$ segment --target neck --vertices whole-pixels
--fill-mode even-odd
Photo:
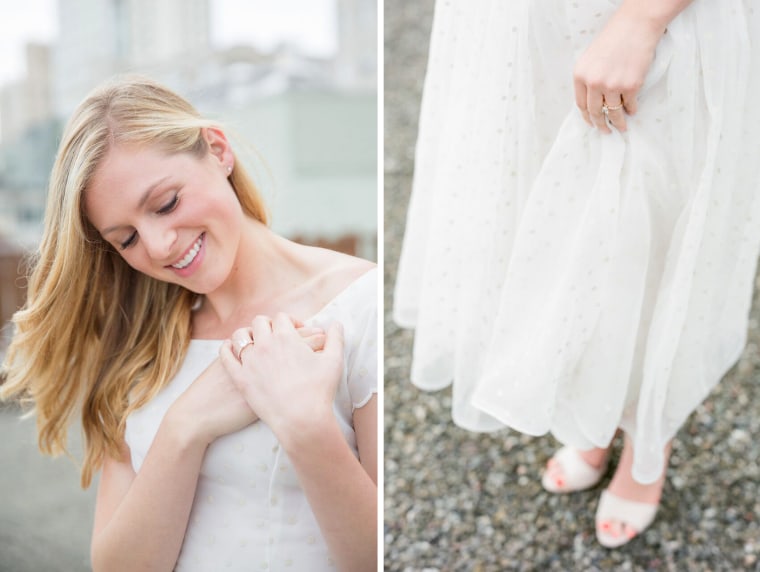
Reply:
[[[253,219],[246,219],[243,227],[236,257],[229,276],[222,286],[206,295],[207,311],[211,312],[219,322],[226,322],[241,308],[246,306],[261,305],[300,284],[309,274],[309,268],[306,260],[300,254],[300,246],[277,235],[262,223]]]

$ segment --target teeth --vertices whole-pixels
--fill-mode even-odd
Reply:
[[[172,265],[173,268],[178,269],[182,269],[189,265],[195,258],[200,249],[202,242],[202,237],[199,237],[191,249],[181,261],[177,263]]]

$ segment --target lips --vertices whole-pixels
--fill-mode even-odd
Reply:
[[[187,267],[194,261],[198,254],[201,248],[203,240],[203,234],[201,234],[195,242],[182,259],[175,263],[170,265],[173,269],[181,270]]]

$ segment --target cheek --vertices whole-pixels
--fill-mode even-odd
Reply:
[[[147,259],[142,250],[139,246],[125,250],[125,251],[119,253],[119,255],[126,264],[136,271],[149,276],[156,277],[154,272],[152,273],[153,268]]]
[[[242,209],[232,189],[220,189],[200,195],[196,198],[185,201],[183,212],[183,218],[190,222],[204,224],[238,225],[243,216]]]
[[[220,224],[224,227],[225,231],[231,234],[235,232],[240,228],[244,216],[241,207],[234,194],[230,191],[229,196],[225,196],[221,200],[211,201],[206,210],[207,215],[213,218],[216,223]]]

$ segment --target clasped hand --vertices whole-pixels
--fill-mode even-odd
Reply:
[[[263,383],[259,378],[248,379],[238,362],[238,369],[223,365],[221,359],[215,359],[182,394],[171,408],[171,420],[179,423],[183,432],[192,438],[207,445],[221,436],[238,431],[264,417],[259,412],[258,402],[249,402],[241,388],[248,387],[248,382]],[[290,335],[287,340],[290,353],[282,351],[276,359],[282,359],[282,373],[288,373],[294,362],[298,362],[304,355],[308,358],[315,352],[321,351],[325,345],[325,332],[320,328],[304,326],[300,323],[285,316],[281,320],[290,323]],[[240,336],[244,331],[247,336],[252,328],[245,328],[233,334]],[[268,318],[262,318],[258,324],[269,323]],[[222,348],[229,346],[230,341],[226,341]],[[269,412],[269,402],[263,410]],[[249,348],[245,350],[246,355],[253,348]],[[230,375],[234,370],[235,380]],[[261,347],[267,347],[263,342],[263,336]],[[262,365],[268,362],[262,359]],[[270,361],[274,356],[268,356]]]
[[[239,329],[220,348],[220,362],[249,406],[272,430],[281,442],[288,441],[289,437],[302,435],[321,422],[332,418],[332,404],[343,369],[343,331],[339,323],[333,323],[322,339],[323,347],[308,343],[298,330],[298,323],[283,313],[272,319],[266,316],[256,316],[250,328]],[[253,341],[252,345],[234,344],[232,340],[245,339],[247,335]]]

